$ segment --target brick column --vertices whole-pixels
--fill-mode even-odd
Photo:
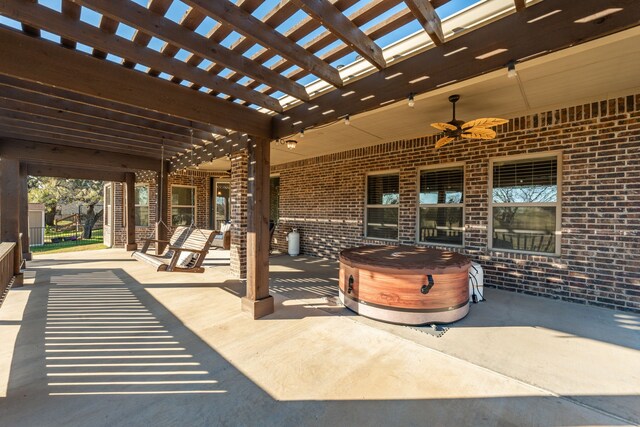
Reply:
[[[231,240],[230,263],[232,275],[242,279],[246,278],[246,250],[247,216],[247,195],[248,173],[248,158],[246,150],[242,150],[232,155],[231,162],[231,192],[230,196],[231,214]]]

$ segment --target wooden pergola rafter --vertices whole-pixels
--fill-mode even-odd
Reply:
[[[26,67],[0,66],[1,77],[22,79],[13,86],[13,95],[2,94],[3,126],[13,132],[34,122],[33,131],[48,138],[85,138],[95,134],[93,144],[110,139],[109,149],[132,151],[148,150],[147,155],[157,157],[157,149],[163,145],[171,157],[190,149],[202,150],[210,142],[249,134],[262,138],[277,138],[380,106],[406,96],[431,90],[448,80],[460,80],[484,73],[539,50],[539,45],[549,52],[627,27],[634,12],[611,16],[598,29],[593,25],[561,31],[560,26],[573,26],[572,17],[598,11],[601,4],[589,0],[564,6],[563,12],[542,21],[536,26],[527,25],[528,20],[557,7],[554,1],[540,2],[512,1],[513,12],[465,33],[446,36],[436,10],[449,0],[374,0],[348,13],[357,0],[295,0],[277,3],[259,19],[255,12],[264,3],[260,0],[222,1],[186,0],[187,10],[180,20],[166,16],[174,0],[149,0],[146,7],[129,0],[62,0],[59,12],[32,1],[6,0],[0,4],[0,13],[19,22],[24,34],[39,42],[42,30],[58,35],[67,55],[46,40],[35,49],[16,46],[31,44],[9,30],[0,30],[8,57],[20,49],[29,49],[31,58],[47,59],[47,69],[55,69],[60,62],[50,58],[62,55],[81,75],[100,80],[100,71],[111,74],[120,57],[119,80],[136,88],[112,87],[112,92],[72,82],[61,84],[64,76],[41,72],[19,73]],[[434,44],[413,57],[385,59],[377,40],[416,19]],[[76,101],[44,93],[32,93],[22,100],[14,91],[38,81],[87,99],[86,106],[79,109]],[[346,71],[343,75],[332,65],[353,51],[372,64],[371,70],[354,80]],[[480,54],[493,47],[507,48],[511,57],[476,61],[471,55]],[[314,75],[331,86],[311,94],[299,81]],[[140,115],[131,115],[121,110],[100,109],[99,104],[106,101],[137,109]],[[91,24],[81,20],[82,7],[100,13],[100,22]],[[187,127],[166,135],[161,128],[172,121],[181,120]],[[620,5],[628,10],[638,7],[630,0],[614,0],[610,6]],[[103,65],[91,62],[78,49],[79,43],[90,48],[89,54]],[[134,29],[134,36],[123,37],[119,29],[122,24]],[[166,116],[166,124],[154,130],[154,117]],[[442,55],[463,47],[465,52],[444,60]],[[160,50],[148,46],[154,37],[165,43]],[[208,17],[215,20],[206,34],[201,27]],[[290,23],[293,16],[300,11],[306,12],[298,22]],[[166,79],[175,84],[175,90],[165,91]],[[418,75],[428,75],[430,79],[413,84]],[[285,106],[276,96],[281,94],[290,96]],[[176,167],[190,166],[188,162],[173,160]],[[195,143],[185,133],[188,129],[194,129]],[[341,96],[347,92],[355,95],[347,100]],[[235,33],[240,34],[230,43],[226,40]],[[375,90],[376,97],[362,102]],[[144,130],[138,124],[141,119],[147,123]],[[75,73],[67,72],[67,79],[72,80]],[[324,28],[310,40],[307,36]],[[168,96],[150,96],[159,91]],[[519,34],[526,34],[529,40],[525,42]],[[520,46],[512,46],[519,36]]]

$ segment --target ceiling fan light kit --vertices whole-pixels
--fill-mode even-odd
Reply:
[[[487,140],[495,138],[496,132],[489,128],[509,122],[508,120],[499,118],[480,118],[466,122],[462,120],[457,120],[455,113],[456,102],[460,99],[460,95],[456,94],[449,96],[449,100],[452,104],[453,110],[453,115],[452,120],[446,123],[432,123],[431,126],[439,130],[443,131],[442,137],[436,142],[435,148],[438,149],[460,137],[472,139],[480,139]]]

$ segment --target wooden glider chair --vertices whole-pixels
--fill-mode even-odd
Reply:
[[[156,267],[158,271],[182,272],[203,273],[204,269],[202,265],[211,245],[215,231],[188,227],[178,227],[173,234],[168,242],[155,239],[146,239],[145,243],[140,251],[134,251],[131,256],[136,259],[152,265]],[[147,252],[151,242],[160,243],[170,243],[165,253],[161,255],[154,255]]]

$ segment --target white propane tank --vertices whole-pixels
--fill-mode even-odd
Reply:
[[[472,261],[472,265],[469,271],[469,297],[471,302],[478,302],[484,300],[483,279],[483,270],[480,264]]]
[[[296,228],[293,228],[291,232],[287,234],[288,248],[288,254],[291,256],[298,256],[300,252],[300,235]]]

